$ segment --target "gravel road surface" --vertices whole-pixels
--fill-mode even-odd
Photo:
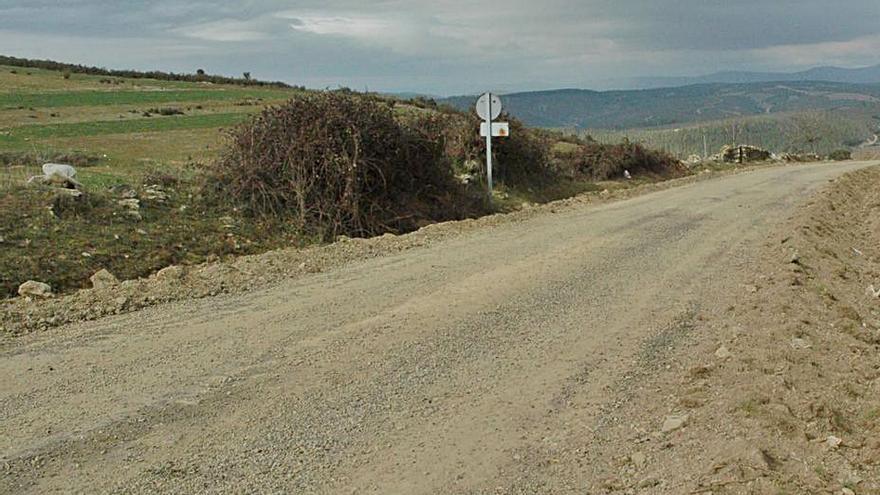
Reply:
[[[448,239],[435,244],[284,282],[257,292],[163,305],[137,312],[20,337],[0,346],[0,493],[561,493],[583,493],[591,488],[557,479],[552,485],[536,486],[528,471],[540,467],[533,453],[558,443],[587,446],[619,402],[627,399],[627,377],[639,374],[652,354],[680,344],[703,309],[723,305],[755,248],[822,183],[868,164],[854,162],[767,168],[648,194],[612,204],[566,208]],[[558,462],[576,462],[570,455]]]

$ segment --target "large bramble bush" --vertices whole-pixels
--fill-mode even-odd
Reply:
[[[659,176],[669,176],[684,175],[688,172],[678,159],[663,151],[650,150],[639,144],[626,141],[618,144],[601,144],[591,140],[586,140],[575,157],[574,168],[580,173],[594,180],[607,180],[623,176],[625,169],[632,173],[653,174]]]
[[[424,222],[461,218],[473,211],[474,205],[455,182],[441,142],[412,127],[397,123],[390,102],[374,98],[327,92],[303,96],[267,110],[231,132],[228,145],[209,173],[207,196],[226,203],[249,215],[286,221],[305,234],[331,239],[337,235],[366,236],[411,230]]]

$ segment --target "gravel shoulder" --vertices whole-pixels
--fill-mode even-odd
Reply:
[[[824,281],[826,259],[799,225],[829,208],[823,197],[847,214],[845,223],[829,215],[815,238],[833,241],[854,230],[864,243],[876,238],[878,223],[860,216],[876,196],[877,166],[830,185],[803,210],[806,200],[830,180],[870,164],[849,163],[768,168],[596,204],[577,199],[508,216],[435,226],[397,239],[351,240],[300,254],[280,252],[158,277],[146,292],[153,307],[9,339],[0,348],[0,417],[0,491],[7,493],[217,493],[240,492],[346,493],[451,493],[718,492],[756,485],[751,472],[730,460],[715,472],[712,464],[755,440],[739,435],[763,433],[772,445],[784,436],[761,422],[765,402],[755,397],[755,417],[739,417],[721,401],[748,398],[750,380],[778,380],[775,344],[785,359],[792,339],[763,331],[764,316],[786,331],[803,319],[818,322],[832,311],[820,306],[803,318],[791,298]],[[171,294],[184,276],[219,281],[231,294],[205,283],[206,298],[165,303],[157,286]],[[853,326],[845,345],[834,349],[835,377],[843,381],[855,345],[865,357],[872,345],[853,337],[863,327]],[[794,455],[780,449],[769,451],[768,467],[782,462],[788,477],[766,475],[767,483],[798,482]],[[850,275],[854,288],[877,274],[877,254],[868,245]],[[877,391],[876,367],[866,360],[858,391],[868,409]],[[811,356],[782,376],[810,383]],[[840,436],[848,447],[870,437],[864,423],[850,423],[853,437]],[[817,413],[829,418],[815,433],[826,445],[836,413]],[[859,483],[876,483],[876,472],[858,468]],[[835,482],[844,468],[824,461],[821,465]],[[803,274],[790,268],[791,250],[797,250]],[[806,334],[817,354],[821,332]],[[839,382],[820,383],[812,393],[820,394]],[[832,293],[839,301],[856,289]],[[722,343],[731,356],[716,357]],[[703,382],[682,383],[694,373]],[[718,473],[742,478],[711,478]]]

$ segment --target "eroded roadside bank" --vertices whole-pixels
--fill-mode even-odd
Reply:
[[[751,282],[732,295],[729,306],[707,312],[688,329],[685,342],[635,381],[638,385],[627,402],[607,414],[614,419],[596,432],[598,441],[588,448],[586,473],[574,477],[587,477],[600,493],[833,493],[842,495],[880,493],[880,166],[845,174],[818,193],[755,253],[754,264],[749,267]],[[550,468],[543,474],[549,478],[565,475]]]

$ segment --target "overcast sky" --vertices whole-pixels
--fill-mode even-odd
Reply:
[[[443,0],[426,1],[274,0],[187,1],[183,0],[0,0],[0,54],[49,59],[109,67],[194,72],[196,68],[234,76],[248,70],[256,77],[321,88],[343,86],[382,91],[463,94],[487,89],[502,90],[546,89],[563,87],[610,88],[632,77],[698,75],[722,70],[795,70],[820,65],[859,66],[880,64],[880,0],[509,0],[505,1]]]

